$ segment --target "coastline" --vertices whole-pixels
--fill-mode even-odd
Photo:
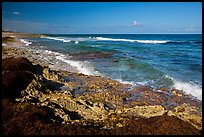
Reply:
[[[29,107],[37,110],[38,108],[42,109],[46,108],[43,113],[46,117],[48,111],[52,112],[48,123],[53,125],[52,128],[56,125],[62,127],[57,130],[57,133],[71,134],[77,134],[76,132],[83,134],[110,134],[190,134],[201,134],[202,126],[202,102],[192,99],[192,97],[174,89],[170,91],[163,89],[159,92],[152,91],[152,89],[148,87],[139,87],[131,89],[129,84],[123,84],[117,81],[108,78],[97,76],[90,76],[78,73],[57,70],[53,70],[47,66],[50,62],[43,61],[36,58],[38,55],[31,51],[27,51],[22,48],[18,48],[17,45],[21,47],[24,43],[18,39],[28,37],[37,37],[42,36],[33,34],[31,35],[13,33],[9,34],[2,34],[2,37],[14,36],[17,40],[17,42],[10,42],[2,47],[2,58],[3,62],[11,57],[24,57],[34,65],[29,66],[41,71],[37,72],[32,72],[34,76],[28,83],[24,89],[16,92],[19,92],[19,97],[15,97],[15,101],[10,102],[10,98],[3,98],[3,106],[5,105],[9,102],[15,104],[13,107],[18,109],[16,113],[21,113],[25,111],[29,111]],[[12,131],[7,131],[6,127],[13,124],[11,121],[7,122],[5,120],[6,114],[3,117],[3,134],[12,134]],[[33,134],[50,134],[50,132],[42,133],[47,125],[41,121],[41,130],[33,132]],[[67,132],[64,130],[71,126],[76,127],[76,126],[80,127],[79,131],[76,130]],[[152,123],[152,126],[144,124],[154,120],[162,122],[157,125]],[[25,130],[21,134],[30,133]],[[6,113],[5,108],[3,107],[3,114]],[[85,131],[83,127],[89,127]],[[173,130],[171,128],[173,127],[178,129]],[[175,122],[180,120],[180,124]],[[16,124],[20,121],[14,121]],[[162,125],[163,129],[158,126]],[[2,72],[2,75],[7,74]],[[137,126],[141,128],[136,129]],[[39,66],[36,68],[33,66]]]

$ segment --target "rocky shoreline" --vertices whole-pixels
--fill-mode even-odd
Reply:
[[[202,102],[198,100],[193,99],[191,95],[187,95],[180,91],[175,89],[170,90],[162,89],[155,91],[149,87],[133,87],[105,77],[95,76],[90,76],[78,73],[49,69],[49,62],[36,59],[36,53],[29,52],[22,48],[17,48],[19,43],[18,38],[22,38],[22,35],[17,34],[13,34],[15,41],[6,41],[2,47],[2,82],[3,88],[2,95],[2,117],[3,125],[2,132],[4,135],[13,134],[26,135],[24,134],[35,135],[39,134],[43,135],[93,135],[144,135],[148,134],[155,135],[200,135],[202,130]],[[9,37],[9,35],[1,34],[5,37]],[[24,36],[29,37],[32,35],[25,35]],[[32,37],[36,37],[33,33]]]

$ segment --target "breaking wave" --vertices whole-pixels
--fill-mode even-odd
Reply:
[[[202,87],[194,83],[190,82],[183,82],[179,80],[173,78],[167,75],[165,75],[165,77],[172,80],[173,82],[173,84],[171,88],[176,88],[174,89],[180,90],[187,94],[189,94],[200,100],[202,100]],[[121,83],[126,84],[128,84],[134,86],[141,86],[152,85],[148,83],[150,82],[145,81],[141,82],[125,81],[121,79],[114,79]]]
[[[43,37],[41,38],[45,38],[53,40],[56,40],[64,42],[71,42],[71,40],[63,39],[64,38],[51,37]]]
[[[27,46],[33,43],[28,41],[27,41],[23,39],[20,39],[21,43],[22,42]]]
[[[75,68],[80,72],[83,74],[88,75],[101,75],[99,72],[94,70],[95,68],[90,65],[89,62],[76,61],[70,60],[68,60],[64,57],[66,56],[56,56],[56,59],[60,60],[66,63]]]
[[[124,39],[119,39],[111,38],[99,37],[95,37],[95,40],[102,41],[114,41],[129,42],[135,42],[149,44],[163,44],[167,43],[174,44],[187,44],[185,43],[192,44],[199,44],[203,42],[199,41],[181,41],[165,40],[140,40]]]
[[[178,80],[166,75],[166,77],[170,78],[173,82],[174,83],[173,87],[176,89],[181,90],[186,93],[189,94],[193,95],[195,97],[200,100],[202,100],[202,87],[194,83],[190,82],[183,82],[179,80]]]
[[[135,42],[135,40],[125,39],[117,39],[109,38],[99,37],[94,38],[97,40],[104,41],[118,41],[131,42]]]
[[[161,43],[166,43],[169,41],[165,40],[138,40],[124,39],[118,39],[108,38],[100,37],[96,37],[96,40],[103,41],[116,41],[131,42],[146,43],[150,43],[154,44]]]

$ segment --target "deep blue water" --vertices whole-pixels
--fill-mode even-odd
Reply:
[[[125,82],[129,82],[135,85],[147,85],[156,88],[162,87],[171,88],[173,87],[184,90],[184,92],[189,93],[201,99],[202,93],[202,34],[116,34],[105,34],[61,35],[53,35],[49,34],[44,38],[26,39],[34,43],[30,47],[48,54],[44,55],[44,57],[49,56],[53,62],[53,64],[62,63],[74,66],[81,72],[85,74],[105,75],[105,76]],[[74,55],[76,52],[83,56],[86,52],[93,53],[99,52],[104,53],[108,53],[112,56],[97,58],[83,58],[75,59],[70,58],[70,54]],[[60,68],[60,64],[55,66]],[[67,69],[64,67],[60,69]]]

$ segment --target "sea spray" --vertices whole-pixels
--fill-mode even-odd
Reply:
[[[19,40],[22,42],[27,46],[32,44],[33,43],[26,40],[22,39]]]
[[[56,60],[57,59],[69,64],[75,68],[80,72],[83,74],[88,75],[101,75],[99,72],[94,70],[94,67],[91,67],[89,63],[89,62],[76,61],[64,59],[66,58],[62,56],[56,56]]]

